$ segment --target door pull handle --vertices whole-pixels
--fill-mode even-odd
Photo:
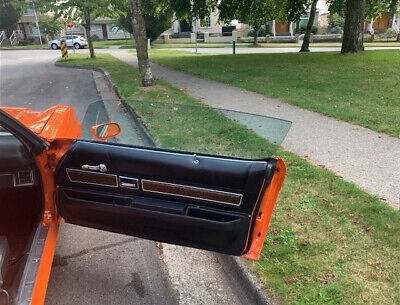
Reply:
[[[107,168],[106,165],[102,164],[96,165],[98,166],[93,166],[85,164],[80,167],[84,170],[89,170],[98,171],[103,173],[107,172]]]

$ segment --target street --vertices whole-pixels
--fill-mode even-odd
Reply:
[[[235,277],[225,273],[215,254],[205,251],[169,245],[157,244],[152,241],[67,224],[63,222],[60,228],[54,261],[46,298],[46,304],[199,304],[248,304],[235,285]],[[107,107],[97,107],[96,101],[109,96],[103,94],[98,78],[99,72],[55,67],[54,62],[60,56],[58,51],[43,50],[41,51],[0,51],[0,81],[1,87],[0,106],[26,107],[42,110],[59,103],[69,104],[74,107],[84,127],[103,120],[106,116],[104,112]],[[107,116],[115,119],[127,130],[120,135],[132,136],[133,130],[129,130],[129,122],[123,122],[124,117],[107,108]],[[90,134],[84,131],[84,138],[90,138]]]
[[[72,105],[75,109],[80,119],[82,120],[88,104],[99,99],[93,79],[91,71],[81,70],[74,70],[58,68],[54,66],[54,60],[59,57],[59,52],[49,51],[32,51],[28,50],[14,51],[6,51],[2,50],[0,53],[0,79],[1,85],[0,106],[11,106],[28,107],[34,109],[43,109],[55,104],[64,103]]]

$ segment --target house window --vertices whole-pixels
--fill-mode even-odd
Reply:
[[[211,17],[209,16],[207,17],[206,17],[202,20],[200,22],[200,27],[205,28],[210,28],[211,26]]]
[[[122,33],[125,31],[122,28],[115,24],[107,24],[107,31],[110,33]]]
[[[29,24],[29,30],[30,36],[39,36],[39,32],[37,28],[35,28],[37,27],[31,24]]]
[[[27,8],[24,12],[24,15],[31,16],[35,14],[35,10],[33,9],[28,8],[28,10]]]

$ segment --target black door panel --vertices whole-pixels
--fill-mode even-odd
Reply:
[[[100,201],[81,199],[78,192],[70,193],[66,190],[59,190],[59,198],[62,203],[60,211],[66,222],[96,228],[132,235],[143,238],[214,251],[229,254],[238,255],[242,253],[247,237],[250,218],[246,215],[234,215],[221,212],[202,209],[189,205],[184,213],[176,213],[180,210],[153,209],[149,206],[145,207],[142,201],[137,204],[134,199],[126,206],[126,201],[107,203]]]
[[[86,141],[75,141],[56,170],[56,181],[58,188],[58,210],[67,222],[131,235],[154,240],[209,250],[228,254],[239,255],[245,253],[249,244],[254,216],[257,212],[259,197],[265,187],[264,182],[271,180],[266,177],[268,162],[228,158],[189,153],[152,149]],[[95,165],[104,164],[107,168],[106,172],[82,170],[82,165]]]

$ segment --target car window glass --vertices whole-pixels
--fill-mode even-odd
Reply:
[[[290,121],[264,116],[229,110],[209,107],[199,104],[183,104],[167,102],[128,100],[123,101],[126,108],[133,116],[133,124],[127,124],[122,116],[117,114],[110,117],[106,114],[106,109],[110,109],[121,101],[107,100],[102,100],[89,105],[82,123],[83,138],[89,140],[94,138],[90,130],[92,126],[112,121],[120,124],[122,131],[117,137],[111,138],[110,142],[129,145],[146,146],[157,146],[161,148],[184,151],[190,151],[234,157],[251,158],[268,158],[273,152],[276,145],[280,145],[291,127]]]

